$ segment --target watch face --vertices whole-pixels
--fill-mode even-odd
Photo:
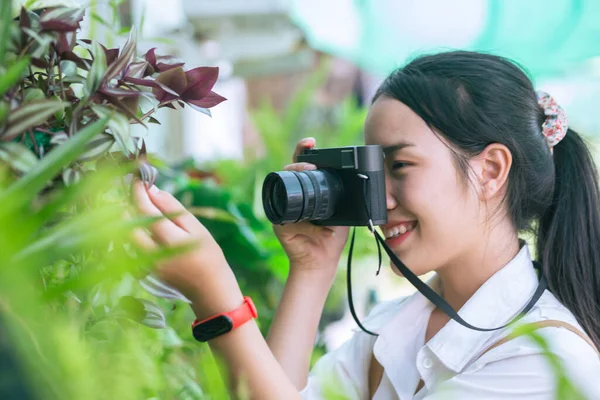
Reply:
[[[196,340],[204,342],[209,340],[220,335],[230,332],[233,328],[233,323],[230,317],[225,315],[221,315],[194,327],[193,334]]]

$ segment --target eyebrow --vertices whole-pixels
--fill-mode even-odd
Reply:
[[[384,147],[383,150],[385,156],[388,156],[393,153],[399,150],[409,147],[411,147],[415,146],[414,144],[405,142],[401,142],[394,145]]]

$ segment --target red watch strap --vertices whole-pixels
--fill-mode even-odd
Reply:
[[[195,319],[192,325],[192,328],[205,322],[213,319],[220,316],[225,315],[229,317],[232,321],[234,329],[242,325],[248,321],[258,316],[256,308],[252,300],[249,296],[244,296],[244,303],[238,308],[228,312],[224,312],[219,314],[214,315],[201,321]]]

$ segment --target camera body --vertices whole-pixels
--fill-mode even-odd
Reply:
[[[329,226],[369,226],[369,213],[374,226],[387,223],[386,195],[384,169],[384,158],[382,148],[376,145],[316,149],[306,149],[297,156],[296,162],[306,162],[316,165],[317,170],[300,172],[292,171],[273,172],[268,175],[263,185],[263,205],[267,216],[273,223],[281,224],[306,220],[318,225]]]

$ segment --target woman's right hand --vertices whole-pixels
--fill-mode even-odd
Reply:
[[[282,225],[274,225],[274,230],[290,261],[291,272],[304,271],[310,271],[331,276],[335,275],[341,254],[348,237],[349,227],[330,227],[318,226],[306,221]],[[293,157],[294,164],[285,165],[284,170],[303,171],[316,169],[315,164],[303,163],[296,163],[296,157],[306,148],[311,148],[315,146],[315,138],[306,138],[298,141]]]

